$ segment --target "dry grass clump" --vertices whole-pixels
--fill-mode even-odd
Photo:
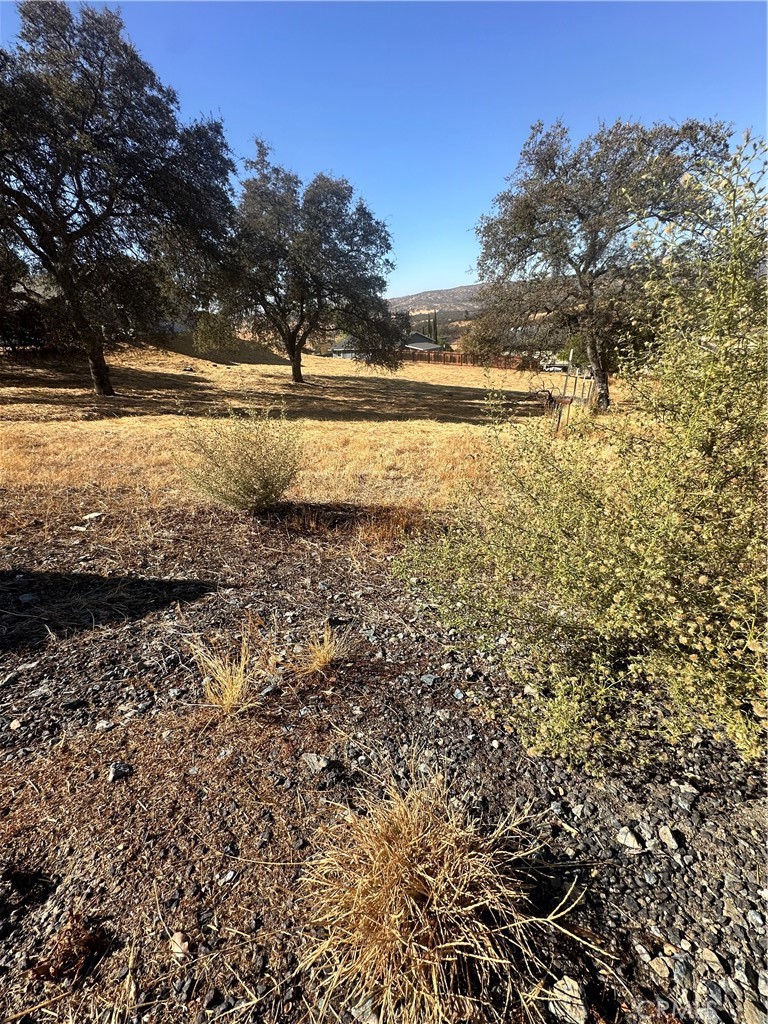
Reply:
[[[392,782],[383,800],[369,798],[361,815],[349,814],[322,833],[322,851],[309,862],[300,886],[309,922],[323,937],[311,939],[300,960],[300,969],[312,972],[322,992],[316,1018],[323,1019],[330,1010],[365,1008],[383,1024],[457,1024],[461,1021],[500,1021],[514,1015],[536,1020],[546,971],[536,952],[535,933],[542,929],[562,927],[555,923],[567,910],[567,899],[547,917],[538,917],[531,903],[529,860],[539,846],[525,814],[507,819],[487,835],[450,803],[445,783],[435,776],[414,783],[404,794]]]
[[[306,647],[297,661],[295,668],[295,672],[298,677],[326,676],[335,663],[350,655],[355,645],[349,631],[334,632],[330,624],[326,621],[322,632],[316,631],[312,633]]]
[[[233,654],[230,647],[219,641],[188,640],[188,647],[203,676],[205,698],[208,703],[222,709],[225,713],[251,708],[260,703],[260,697],[255,691],[257,685],[271,687],[283,681],[287,670],[296,670],[287,660],[285,651],[281,650],[274,621],[270,626],[258,615],[248,614],[241,627],[241,641],[239,649]]]
[[[222,709],[227,714],[245,705],[251,688],[252,676],[251,668],[252,652],[249,637],[244,632],[239,650],[235,655],[219,646],[208,646],[198,643],[190,643],[190,649],[204,677],[204,691],[207,702]]]

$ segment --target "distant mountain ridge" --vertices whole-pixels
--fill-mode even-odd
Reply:
[[[471,315],[477,312],[481,307],[479,296],[480,284],[471,284],[453,288],[425,291],[409,295],[388,299],[390,306],[394,311],[416,314],[432,312],[436,310],[440,313],[461,316],[466,312]]]

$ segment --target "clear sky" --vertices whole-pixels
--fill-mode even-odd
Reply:
[[[320,170],[347,177],[391,231],[397,268],[388,283],[391,296],[470,283],[477,250],[474,228],[513,169],[532,122],[563,118],[577,140],[618,117],[645,121],[717,117],[766,134],[766,5],[761,2],[285,2],[281,3],[131,0],[121,5],[129,36],[164,81],[178,91],[184,117],[212,113],[223,118],[231,146],[239,157],[250,155],[256,134],[272,144],[274,160],[308,178]],[[3,0],[0,4],[0,42],[11,46],[19,21],[14,5]]]

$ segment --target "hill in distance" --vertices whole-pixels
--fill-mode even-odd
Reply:
[[[481,304],[478,297],[480,285],[472,284],[448,289],[432,290],[390,299],[388,300],[392,309],[398,312],[409,312],[415,315],[430,313],[436,311],[449,319],[459,319],[466,313],[472,315],[479,311]]]

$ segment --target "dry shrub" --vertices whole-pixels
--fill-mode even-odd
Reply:
[[[321,1021],[331,1008],[367,1009],[384,1024],[455,1024],[467,1020],[501,1021],[515,1014],[536,1020],[546,971],[536,951],[535,933],[544,929],[564,929],[556,922],[566,911],[567,898],[549,917],[538,916],[532,906],[529,861],[539,846],[526,815],[508,818],[487,835],[451,804],[444,781],[434,775],[413,783],[405,794],[391,782],[383,800],[369,797],[360,815],[351,812],[322,831],[322,851],[309,862],[300,886],[308,920],[320,936],[311,938],[300,960],[300,970],[313,972],[322,992],[316,1015]]]
[[[277,416],[250,410],[241,416],[231,413],[228,418],[191,424],[187,434],[188,461],[182,467],[187,477],[196,488],[215,501],[240,511],[255,513],[275,506],[295,481],[301,468],[302,452],[296,424],[289,422],[283,413]]]
[[[334,664],[349,656],[353,649],[353,642],[348,630],[336,633],[326,621],[322,633],[315,631],[311,636],[305,649],[295,665],[295,672],[298,677],[326,676]]]

